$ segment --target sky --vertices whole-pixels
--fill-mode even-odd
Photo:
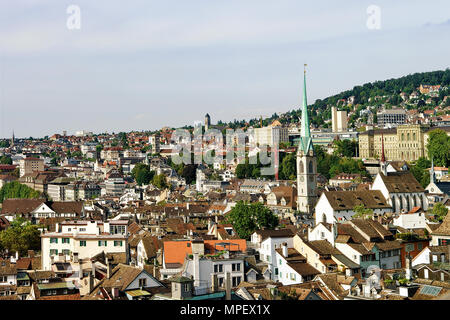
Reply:
[[[213,124],[219,120],[227,121],[264,117],[300,108],[303,76],[303,64],[307,64],[308,102],[315,101],[368,82],[399,77],[417,72],[443,70],[450,67],[450,1],[446,0],[341,0],[304,1],[299,0],[53,0],[16,0],[0,2],[0,137],[10,137],[14,130],[16,137],[42,137],[66,130],[70,135],[81,129],[96,133],[159,129],[164,126],[177,127],[193,124],[209,113]],[[68,10],[73,4],[78,8],[80,15]],[[377,6],[379,14],[367,9],[373,5]]]

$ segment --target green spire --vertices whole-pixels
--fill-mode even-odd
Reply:
[[[301,150],[305,153],[307,153],[311,150],[315,151],[313,149],[313,148],[311,136],[310,131],[310,126],[307,107],[307,103],[306,80],[306,65],[305,63],[304,77],[303,98],[302,111],[301,128],[301,132],[299,150]]]

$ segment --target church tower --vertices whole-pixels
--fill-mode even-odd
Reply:
[[[305,67],[304,76],[303,101],[302,107],[301,132],[296,161],[297,167],[297,190],[298,194],[297,201],[297,208],[300,212],[305,213],[312,214],[317,200],[317,195],[316,191],[317,183],[317,161],[312,142],[307,106],[306,79],[306,69]]]
[[[15,141],[15,137],[14,132],[13,130],[12,137],[10,145],[11,148],[14,147]]]

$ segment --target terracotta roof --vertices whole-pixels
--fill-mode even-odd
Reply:
[[[391,208],[382,194],[380,190],[368,190],[364,191],[324,191],[323,193],[334,210],[353,210],[354,207],[358,205],[363,205],[367,208],[375,209],[382,208]]]
[[[444,219],[440,226],[433,230],[432,235],[450,235],[450,214],[447,214]]]
[[[10,260],[7,260],[3,259],[1,260],[0,261],[0,275],[4,276],[9,275],[13,275],[17,274],[16,264],[11,263]]]
[[[317,275],[321,273],[321,272],[316,269],[306,262],[288,262],[287,265],[293,269],[299,274],[304,277],[305,276]]]
[[[293,248],[288,248],[288,257],[285,257],[283,254],[283,249],[281,248],[277,248],[276,251],[278,253],[287,261],[290,262],[306,262],[306,258],[295,249]]]
[[[420,184],[414,177],[411,172],[407,171],[408,172],[398,172],[390,173],[386,176],[382,173],[379,174],[390,194],[391,193],[406,193],[421,192],[425,192],[424,188]]]
[[[263,230],[254,231],[261,236],[262,241],[270,237],[273,238],[292,237],[295,235],[290,229],[286,229],[272,230],[265,229]]]
[[[82,214],[83,202],[81,201],[71,201],[57,202],[47,201],[44,199],[5,199],[3,203],[2,210],[2,214],[29,214],[39,206],[44,203],[51,209],[57,213],[76,213],[78,216]]]

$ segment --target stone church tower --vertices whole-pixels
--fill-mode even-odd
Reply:
[[[302,108],[301,133],[296,161],[297,167],[297,190],[298,194],[297,201],[297,210],[304,213],[313,214],[317,199],[317,195],[316,191],[317,185],[317,159],[314,150],[310,130],[310,126],[307,107],[306,80],[306,69],[304,75],[303,101]]]

